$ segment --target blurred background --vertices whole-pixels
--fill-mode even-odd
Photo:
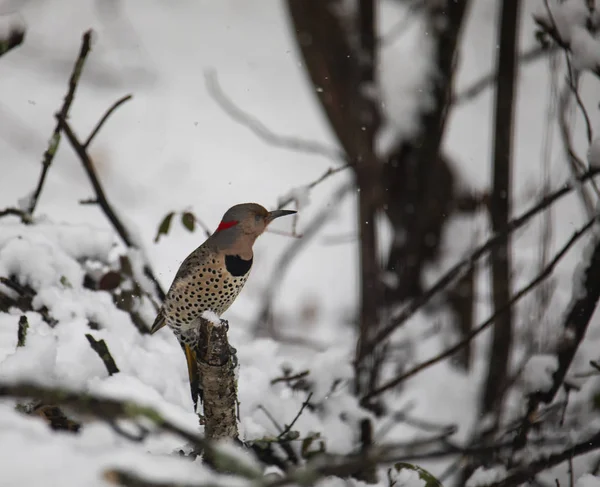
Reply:
[[[505,231],[509,222],[566,182],[588,175],[598,121],[600,47],[595,38],[599,18],[593,1],[405,0],[362,1],[184,0],[12,0],[0,2],[0,35],[22,25],[26,41],[0,58],[0,207],[26,207],[40,172],[42,160],[84,32],[93,29],[92,45],[69,116],[70,125],[84,139],[110,105],[128,93],[134,97],[116,110],[88,149],[98,178],[164,291],[168,288],[182,260],[215,229],[224,211],[234,204],[253,201],[272,209],[281,205],[299,211],[295,221],[279,221],[256,243],[253,275],[225,318],[252,340],[273,340],[290,360],[335,348],[343,351],[344,366],[353,370],[346,389],[375,420],[394,417],[389,433],[396,440],[419,435],[394,413],[413,403],[420,417],[437,424],[453,424],[465,445],[485,445],[520,434],[517,427],[542,376],[570,365],[587,329],[586,341],[598,336],[598,324],[591,314],[566,345],[568,305],[579,297],[573,276],[591,239],[588,234],[554,266],[552,275],[516,304],[508,300],[546,268],[574,231],[595,215],[598,192],[584,185],[495,243],[476,265],[465,265],[440,286],[439,278],[491,238]],[[111,225],[97,206],[78,202],[95,197],[78,157],[64,139],[48,173],[36,215],[44,221],[90,224],[110,231]],[[468,458],[460,465],[432,461],[432,468],[461,485],[479,466],[500,463],[515,454],[495,451],[491,456]],[[466,344],[421,373],[403,379],[403,374],[464,339]],[[530,357],[560,354],[566,348],[572,352],[569,359],[527,368]],[[584,367],[594,355],[580,350],[577,363]],[[494,313],[496,317],[476,336],[470,334]],[[174,214],[168,229],[164,218]]]

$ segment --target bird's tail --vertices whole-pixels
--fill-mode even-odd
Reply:
[[[153,334],[162,328],[166,325],[166,321],[163,313],[161,308],[150,330],[150,333]]]

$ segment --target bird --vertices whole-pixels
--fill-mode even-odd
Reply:
[[[280,217],[295,214],[296,211],[279,209],[271,211],[256,203],[243,203],[231,207],[224,214],[215,232],[183,261],[178,270],[150,331],[152,335],[165,326],[169,327],[178,339],[184,351],[188,368],[192,398],[196,407],[198,390],[198,374],[194,349],[198,340],[199,324],[197,320],[205,311],[212,311],[219,317],[232,305],[248,279],[254,259],[253,246],[256,240],[273,220]]]

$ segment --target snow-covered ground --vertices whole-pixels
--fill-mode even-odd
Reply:
[[[227,96],[275,132],[334,145],[311,91],[288,29],[284,2],[269,0],[92,1],[88,0],[0,0],[0,32],[15,20],[27,25],[26,43],[0,59],[0,208],[14,205],[35,187],[41,162],[84,30],[92,28],[96,34],[70,114],[70,124],[83,137],[112,102],[130,92],[135,98],[115,112],[89,151],[111,202],[133,226],[164,288],[168,287],[182,259],[205,239],[200,229],[191,234],[175,221],[168,236],[153,244],[159,222],[168,211],[190,209],[212,229],[229,206],[250,200],[275,208],[280,197],[313,180],[336,163],[328,159],[269,146],[224,113],[207,92],[204,73],[214,69]],[[114,266],[116,236],[97,208],[77,203],[93,195],[82,166],[64,139],[49,174],[37,211],[48,223],[28,228],[7,219],[0,222],[0,276],[16,274],[38,292],[39,305],[45,305],[60,323],[51,330],[35,312],[28,315],[30,325],[26,347],[16,348],[19,313],[0,314],[0,380],[28,379],[146,403],[191,429],[197,427],[188,390],[185,360],[175,339],[167,329],[153,336],[139,334],[126,313],[115,308],[108,294],[83,289],[81,260],[88,257]],[[287,271],[274,301],[275,324],[284,335],[299,336],[315,343],[314,347],[291,346],[266,338],[254,339],[251,327],[282,252],[292,239],[271,232],[257,240],[254,270],[243,292],[225,316],[231,324],[229,335],[240,360],[241,435],[249,440],[278,433],[260,405],[282,426],[293,419],[307,395],[270,382],[287,366],[298,372],[308,368],[324,410],[303,413],[294,427],[303,434],[320,432],[330,453],[349,452],[357,442],[346,422],[363,415],[349,391],[355,340],[349,323],[357,306],[357,249],[355,240],[333,245],[325,237],[355,235],[353,198],[346,198],[317,237],[305,246]],[[39,420],[20,415],[9,402],[0,408],[0,485],[107,485],[102,471],[120,466],[157,480],[208,481],[212,478],[200,464],[169,456],[183,444],[179,438],[165,434],[134,445],[101,423],[88,424],[81,435],[54,434]],[[517,115],[514,182],[514,214],[538,197],[544,173],[543,146],[551,138],[549,172],[554,188],[570,175],[555,132],[546,129],[550,89],[548,64],[539,60],[521,69]],[[455,439],[467,439],[475,426],[483,366],[466,376],[444,362],[409,380],[391,408],[400,411],[412,403],[414,416],[459,426]],[[488,188],[490,179],[492,92],[488,91],[454,110],[448,125],[446,146],[465,185],[478,191]],[[381,53],[386,68],[381,74],[387,110],[398,128],[411,131],[411,113],[418,107],[420,83],[428,69],[426,35],[416,24]],[[493,69],[497,1],[476,0],[473,6],[461,51],[457,92]],[[538,338],[541,354],[571,294],[571,275],[582,254],[575,249],[557,268],[557,287]],[[444,268],[486,237],[487,222],[482,218],[456,221],[446,230]],[[539,228],[537,224],[519,234],[514,250],[516,288],[527,282],[537,270]],[[553,208],[553,251],[583,222],[580,201],[572,196]],[[328,203],[333,190],[349,180],[350,174],[340,173],[312,190],[300,212],[298,232]],[[410,358],[416,363],[437,353],[447,342],[423,336],[431,324],[418,315],[405,330],[405,339],[418,343]],[[110,377],[85,339],[86,332],[106,341],[121,372]],[[532,14],[543,2],[523,2],[521,47],[534,46]],[[407,441],[417,433],[411,426],[383,424],[379,436],[388,441]],[[384,2],[382,24],[387,29],[405,14],[399,2]],[[593,107],[597,106],[598,80],[583,76],[581,94]],[[479,321],[489,314],[487,274],[480,278]],[[573,138],[581,155],[588,147],[580,118]],[[532,329],[526,300],[520,307],[519,329]],[[486,335],[477,340],[476,363],[485,364]],[[598,110],[591,110],[592,126],[600,128]],[[598,335],[598,319],[593,320],[589,333]],[[275,229],[289,231],[289,222],[280,221]],[[435,473],[443,470],[443,463],[429,463]],[[90,331],[88,321],[99,323],[100,330]],[[152,319],[149,303],[141,312]],[[589,478],[580,480],[581,486],[594,485]],[[528,377],[536,383],[537,368]],[[342,384],[330,393],[335,380]]]

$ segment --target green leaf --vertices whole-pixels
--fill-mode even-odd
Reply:
[[[159,239],[161,235],[167,235],[169,231],[172,219],[174,215],[174,212],[169,212],[163,219],[160,224],[158,230],[157,234],[154,241],[156,243]]]
[[[183,225],[188,231],[193,232],[195,228],[195,222],[196,220],[194,214],[190,212],[184,212],[181,217],[181,221]]]
[[[411,470],[417,472],[421,480],[425,481],[425,487],[443,487],[439,480],[426,470],[418,466],[412,464],[406,463],[397,463],[393,465],[397,472],[401,472],[401,471],[406,469]]]
[[[72,288],[72,286],[67,277],[63,275],[62,277],[61,275],[60,281],[61,285],[66,288]]]

